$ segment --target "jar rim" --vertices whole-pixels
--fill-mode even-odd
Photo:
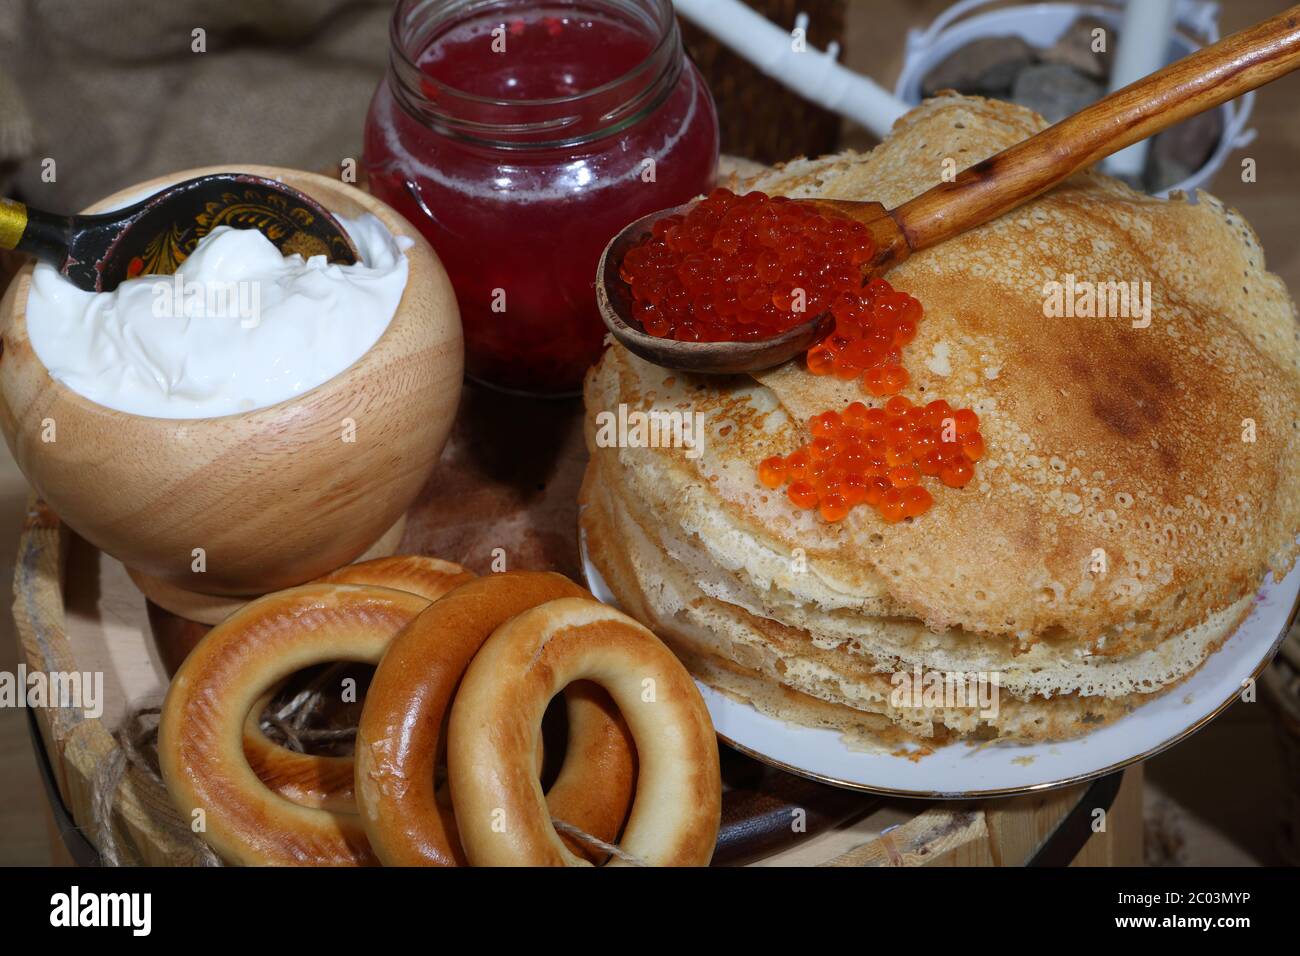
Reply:
[[[402,68],[418,75],[420,86],[433,89],[438,100],[446,98],[467,104],[512,109],[544,108],[577,104],[606,95],[628,84],[663,56],[665,48],[680,41],[672,0],[644,0],[655,7],[658,40],[644,58],[622,74],[591,89],[558,97],[506,99],[469,93],[425,73],[408,52],[404,26],[415,21],[421,8],[442,5],[449,7],[447,12],[474,15],[502,4],[503,0],[398,0],[390,22],[390,65],[396,68],[396,60],[400,60]],[[424,100],[433,100],[425,94]]]

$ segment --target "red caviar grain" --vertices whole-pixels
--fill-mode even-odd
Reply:
[[[844,417],[851,427],[859,429],[863,428],[870,420],[869,409],[861,402],[852,402],[845,410]]]
[[[812,349],[807,355],[806,361],[809,371],[816,375],[824,375],[829,374],[833,371],[835,359],[835,353],[829,349],[822,347]],[[643,326],[650,332],[650,327],[643,322]],[[660,334],[655,331],[649,334]]]
[[[902,396],[895,396],[885,403],[885,408],[886,414],[891,417],[896,418],[901,417],[907,413],[912,406],[910,401],[906,398]]]
[[[934,450],[927,453],[918,465],[919,469],[924,476],[931,477],[938,477],[943,470],[946,460],[942,452]]]
[[[973,478],[973,469],[970,463],[964,459],[958,461],[954,461],[946,465],[940,475],[941,480],[948,486],[958,488],[963,487]]]
[[[842,520],[849,512],[850,506],[842,494],[831,493],[822,497],[819,506],[819,512],[823,519],[829,522],[836,522]]]
[[[864,474],[856,472],[849,472],[845,477],[843,484],[843,494],[850,507],[864,502],[867,494],[867,478]]]
[[[879,505],[883,498],[884,493],[889,490],[890,486],[886,479],[879,477],[869,479],[864,499],[866,503],[874,507]]]
[[[948,402],[941,399],[929,402],[924,408],[926,425],[933,429],[941,428],[945,419],[951,416],[952,412],[951,407]]]
[[[920,477],[919,473],[914,466],[908,465],[909,466],[896,467],[889,472],[889,479],[894,488],[907,488],[916,485]]]
[[[810,431],[818,438],[834,439],[840,430],[840,416],[830,410],[810,419]]]
[[[817,493],[814,487],[806,482],[798,481],[790,485],[787,494],[790,501],[801,509],[810,509],[817,505]]]
[[[977,431],[964,436],[961,441],[962,451],[969,460],[973,462],[980,460],[984,454],[985,448],[985,444],[981,435]]]
[[[885,383],[884,369],[879,366],[874,366],[867,370],[863,377],[863,385],[872,395],[881,396],[888,394],[888,389]]]
[[[865,374],[863,381],[868,390],[871,394],[879,396],[892,395],[898,392],[908,384],[910,376],[901,366],[893,364],[885,364],[871,367]]]
[[[905,508],[903,500],[903,492],[896,488],[891,488],[884,493],[879,510],[882,518],[888,523],[895,523],[902,520],[905,515]]]
[[[800,481],[806,479],[809,474],[809,468],[811,456],[807,450],[799,450],[787,457],[786,462],[788,474],[793,480]]]
[[[954,413],[953,417],[956,423],[956,428],[958,436],[964,436],[973,433],[978,429],[979,423],[979,419],[975,412],[969,409],[961,409]]]
[[[918,486],[907,488],[902,497],[904,517],[916,517],[928,511],[933,503],[933,498],[927,490]]]
[[[886,444],[885,457],[885,464],[891,468],[897,468],[911,463],[912,459],[909,447],[905,443],[895,442]]]
[[[774,489],[779,487],[785,482],[787,471],[786,461],[778,455],[767,459],[760,463],[758,471],[760,480],[767,488]]]

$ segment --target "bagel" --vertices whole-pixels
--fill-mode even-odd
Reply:
[[[281,689],[277,687],[264,694],[250,710],[245,724],[243,745],[245,756],[254,772],[269,789],[301,806],[352,814],[356,813],[353,779],[353,757],[311,754],[292,750],[270,739],[261,729],[261,716]]]
[[[261,729],[261,718],[278,688],[265,695],[249,712],[244,733],[244,751],[254,772],[272,790],[302,806],[356,814],[354,788],[354,762],[351,756],[314,755],[291,750],[271,740]],[[428,556],[406,555],[380,558],[344,566],[318,579],[316,583],[336,583],[387,587],[416,594],[432,602],[459,586],[475,579],[476,575],[457,564]]]
[[[561,820],[607,843],[615,842],[625,822],[632,803],[637,769],[635,747],[630,731],[609,694],[591,681],[576,681],[563,690],[568,730],[567,747],[559,773],[545,796],[552,818]],[[607,854],[567,834],[561,834],[561,839],[574,854],[593,863],[603,862]]]
[[[382,586],[414,593],[434,602],[460,585],[476,579],[477,575],[456,563],[421,555],[402,555],[380,558],[343,566],[317,579],[317,583],[337,583]]]
[[[158,731],[159,768],[171,798],[183,816],[196,823],[202,810],[203,837],[226,862],[250,865],[356,865],[376,863],[358,816],[300,805],[271,790],[257,776],[244,753],[244,732],[249,712],[269,689],[302,668],[337,660],[376,664],[392,637],[430,605],[424,597],[395,589],[357,585],[316,583],[281,591],[253,601],[210,631],[176,671],[164,703]]]
[[[587,598],[566,596],[517,615],[495,631],[478,652],[463,679],[452,708],[448,732],[448,772],[456,823],[466,856],[473,865],[582,865],[587,862],[570,852],[555,830],[532,765],[546,702],[572,681],[591,680],[609,692],[629,727],[635,743],[639,766],[635,799],[620,844],[621,850],[650,865],[707,865],[712,856],[720,823],[721,789],[717,743],[709,715],[694,682],[679,661],[653,633],[623,613]]]
[[[479,648],[500,625],[521,612],[563,596],[591,602],[590,594],[559,574],[544,572],[507,572],[471,581],[439,600],[394,639],[380,663],[369,688],[357,734],[355,784],[362,823],[376,855],[387,865],[458,865],[468,861],[460,845],[451,807],[439,800],[435,788],[435,771],[443,741],[443,723],[456,688]],[[636,772],[635,758],[628,730],[605,695],[592,688],[575,688],[565,696],[570,723],[569,745],[547,812],[608,843],[616,838],[631,804]],[[540,791],[537,766],[541,735],[529,741],[528,774]]]

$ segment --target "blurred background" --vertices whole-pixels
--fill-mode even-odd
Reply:
[[[0,193],[50,210],[77,209],[125,185],[183,168],[228,161],[336,171],[348,158],[360,161],[362,127],[370,98],[386,67],[390,0],[0,0]],[[1150,865],[1300,863],[1300,685],[1295,667],[1275,664],[1261,703],[1237,703],[1195,737],[1146,763],[1146,858]],[[870,149],[874,134],[787,91],[696,28],[686,27],[687,43],[717,98],[725,152],[766,163],[850,148]],[[1295,177],[1300,165],[1300,76],[1294,74],[1260,90],[1247,126],[1257,131],[1255,140],[1229,153],[1208,188],[1244,214],[1262,240],[1270,269],[1300,291],[1300,187]],[[1076,109],[1104,93],[1104,80],[1081,47],[1035,50],[997,38],[958,57],[937,61],[919,78],[922,87],[949,86],[1018,100],[1045,112]],[[809,47],[838,43],[841,62],[892,89],[904,65],[907,30],[927,26],[951,5],[936,0],[747,0],[786,31],[806,12]],[[41,789],[24,712],[0,708],[0,865],[49,862]],[[1209,120],[1156,147],[1145,173],[1148,187],[1160,189],[1196,170],[1229,130]],[[0,447],[0,581],[12,581],[14,551],[29,491],[6,450]],[[1283,0],[1233,0],[1218,11],[1221,34],[1230,33],[1285,9]],[[12,619],[0,615],[0,670],[14,671],[17,661]],[[1242,160],[1254,159],[1255,181],[1242,181]],[[16,264],[0,259],[0,290]]]

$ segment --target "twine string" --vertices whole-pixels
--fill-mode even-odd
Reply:
[[[157,766],[156,741],[160,716],[160,706],[146,706],[130,712],[114,736],[119,746],[101,760],[96,769],[91,805],[96,841],[102,864],[110,866],[126,865],[113,823],[117,796],[130,768],[143,774],[162,794],[166,805],[166,789]],[[183,817],[173,810],[155,815],[153,822],[165,830],[177,842],[191,847],[195,858],[201,866],[223,866],[222,861],[206,842],[193,832]]]
[[[552,818],[552,824],[558,832],[568,835],[593,848],[598,849],[611,855],[628,864],[647,868],[650,864],[640,857],[623,850],[617,845],[605,842],[573,825],[557,818]]]

